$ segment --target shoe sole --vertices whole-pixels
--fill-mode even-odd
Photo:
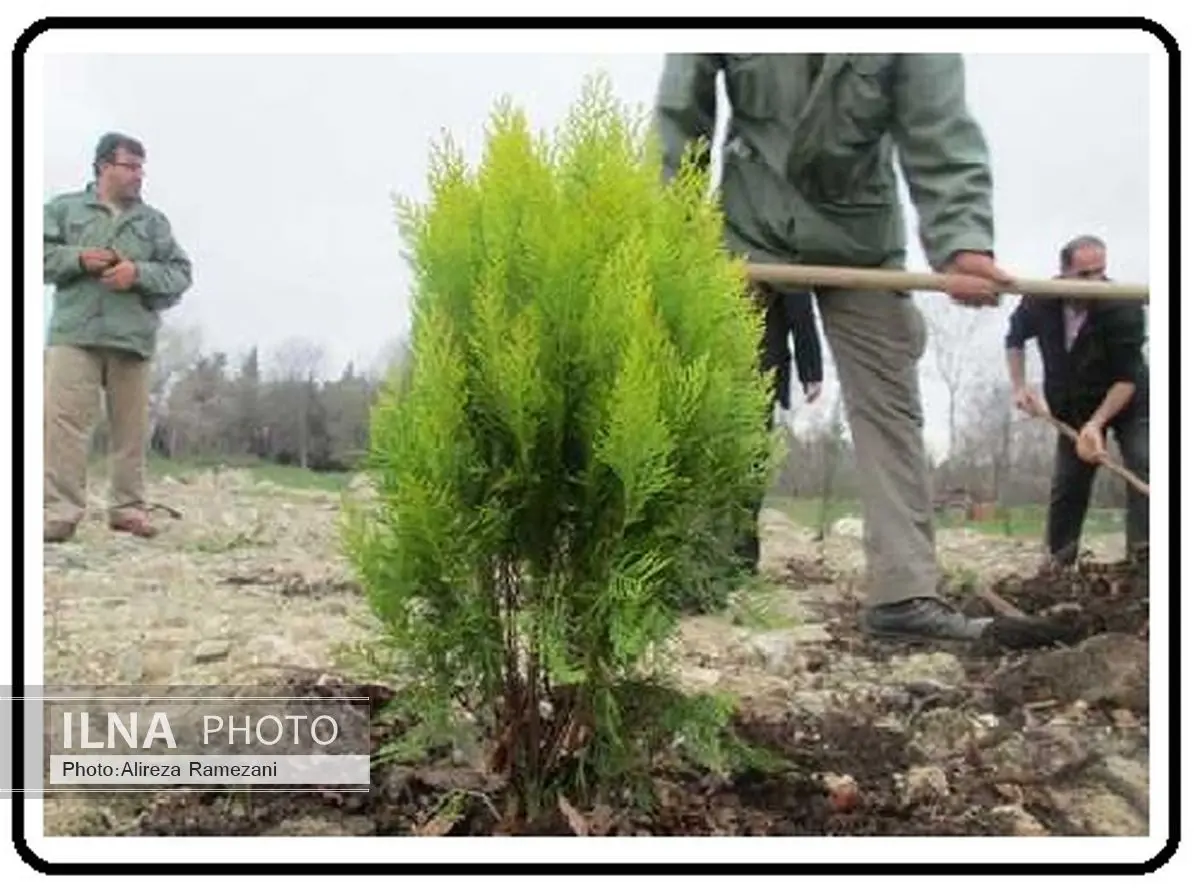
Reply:
[[[941,635],[926,633],[891,631],[868,629],[861,629],[862,633],[868,637],[896,641],[901,641],[913,643],[971,643],[980,641],[986,633],[986,630],[981,631],[979,635],[971,636],[963,636]]]

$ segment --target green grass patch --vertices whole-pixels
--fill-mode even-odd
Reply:
[[[726,613],[733,625],[760,630],[772,630],[784,628],[794,625],[795,621],[782,610],[780,605],[781,591],[777,586],[758,577],[750,579],[730,597],[730,604]]]
[[[999,516],[983,521],[961,521],[951,516],[940,518],[937,525],[941,529],[971,529],[988,535],[1003,536],[1010,535],[1016,538],[1041,538],[1044,533],[1047,508],[1043,505],[1019,505],[1010,507],[1008,522]],[[822,512],[820,499],[796,499],[773,495],[766,500],[766,505],[780,511],[801,526],[816,529]],[[1093,508],[1089,513],[1084,526],[1084,535],[1101,535],[1121,532],[1124,527],[1124,513],[1122,509],[1104,508]],[[836,500],[830,503],[828,516],[831,523],[844,516],[861,516],[861,505],[855,500]]]
[[[778,496],[769,496],[765,501],[765,506],[782,512],[798,525],[808,528],[817,528],[820,522],[822,505],[820,499],[801,499]],[[830,524],[845,516],[855,516],[861,513],[860,504],[855,500],[834,500],[829,504],[827,519]]]
[[[280,486],[299,489],[318,489],[333,492],[340,492],[348,486],[353,476],[353,472],[318,472],[293,466],[273,465],[262,465],[250,469],[252,474],[258,479]]]
[[[243,470],[249,472],[254,479],[291,489],[339,492],[348,487],[354,472],[342,471],[325,472],[249,459],[170,459],[152,454],[147,461],[147,472],[153,478],[172,477],[182,479],[220,470]],[[103,463],[98,463],[92,473],[102,473],[106,471]]]

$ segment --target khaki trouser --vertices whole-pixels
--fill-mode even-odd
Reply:
[[[132,353],[95,348],[48,346],[46,354],[44,408],[44,523],[76,525],[85,515],[87,468],[91,437],[102,406],[101,396],[105,396],[111,436],[111,489],[109,511],[110,520],[119,519],[122,514],[144,510],[145,447],[148,423],[150,362]]]
[[[918,597],[935,597],[938,577],[931,487],[923,436],[923,418],[917,365],[927,345],[924,319],[910,297],[887,293],[818,290],[819,311],[837,370],[852,437],[863,512],[867,576],[867,604],[872,607]]]
[[[864,544],[868,576],[867,603],[871,607],[919,597],[936,597],[937,569],[931,487],[923,436],[923,417],[917,367],[926,343],[925,321],[909,296],[899,294],[815,289],[822,323],[837,370],[853,441],[864,520]],[[758,262],[809,263],[862,266],[898,260],[882,246],[859,245],[850,236],[821,221],[792,186],[761,161],[726,155],[721,191],[726,220],[726,242],[732,252]],[[822,257],[807,253],[806,245],[823,244]]]

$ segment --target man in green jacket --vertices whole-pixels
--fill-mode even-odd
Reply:
[[[106,399],[112,446],[112,472],[109,526],[147,539],[156,533],[145,512],[144,487],[145,444],[147,439],[150,369],[162,312],[178,303],[192,283],[192,263],[175,239],[166,215],[140,200],[145,152],[139,140],[112,132],[99,139],[94,158],[94,180],[82,191],[55,196],[44,206],[44,283],[54,285],[54,304],[45,359],[44,541],[59,542],[72,538],[86,511],[86,472],[91,437],[103,395]]]
[[[921,241],[932,268],[961,275],[961,287],[951,298],[971,306],[999,304],[997,284],[1011,281],[993,262],[992,181],[985,139],[965,105],[964,66],[960,56],[933,54],[684,54],[667,56],[656,100],[665,176],[673,176],[690,144],[710,145],[715,131],[717,75],[723,73],[732,116],[723,153],[721,193],[729,249],[751,261],[900,269],[906,267],[905,226],[892,161],[897,155],[919,217]],[[923,417],[917,367],[926,343],[924,320],[908,294],[817,289],[819,312],[839,375],[854,444],[864,510],[868,584],[864,629],[875,634],[923,638],[974,639],[984,632],[988,621],[968,619],[935,595],[938,580],[930,483],[923,440]],[[773,363],[764,349],[764,369]],[[706,147],[701,161],[712,160]],[[769,301],[771,290],[758,290]]]

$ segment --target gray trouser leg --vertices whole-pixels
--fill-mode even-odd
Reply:
[[[837,370],[853,442],[864,515],[868,606],[891,604],[917,597],[936,597],[937,568],[931,488],[923,437],[923,417],[917,367],[926,343],[924,319],[910,298],[894,294],[838,290],[819,294],[822,321]]]

